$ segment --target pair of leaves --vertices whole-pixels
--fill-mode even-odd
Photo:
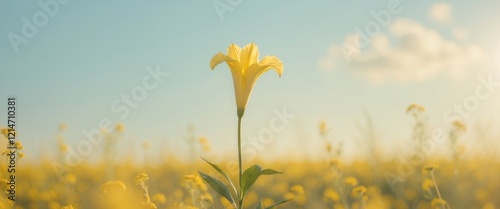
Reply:
[[[283,200],[277,203],[267,207],[264,207],[264,206],[262,202],[263,201],[259,201],[259,203],[257,205],[256,209],[275,209],[273,208],[277,206],[285,203],[292,200],[293,199],[289,199],[287,200]]]
[[[231,180],[229,175],[225,172],[218,166],[202,158],[202,159],[208,163],[219,173],[227,180],[232,187],[235,194],[239,196],[238,203],[241,203],[244,198],[251,187],[261,175],[266,175],[281,174],[281,172],[276,171],[272,169],[263,169],[258,165],[254,165],[244,171],[241,178],[241,182],[240,189],[241,193],[239,193]],[[225,198],[236,208],[238,208],[238,204],[232,196],[228,188],[224,183],[217,179],[200,171],[198,171],[202,178],[219,194]],[[288,201],[287,200],[266,208],[264,209],[270,209],[277,205],[282,204]],[[263,209],[265,208],[259,203]]]

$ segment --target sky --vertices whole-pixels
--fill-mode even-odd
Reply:
[[[230,43],[234,43],[242,47],[249,43],[257,43],[261,57],[274,54],[284,62],[284,72],[280,78],[272,71],[262,74],[254,89],[243,120],[243,137],[245,141],[257,138],[269,129],[274,118],[286,111],[291,117],[283,123],[285,129],[271,132],[274,137],[254,148],[263,156],[281,156],[301,159],[317,157],[324,144],[318,134],[318,124],[324,120],[330,129],[329,138],[346,142],[347,156],[356,156],[366,145],[360,131],[368,114],[374,122],[379,143],[389,154],[409,144],[411,119],[404,111],[409,104],[416,103],[423,105],[433,127],[448,129],[451,119],[459,119],[471,126],[479,124],[493,124],[500,113],[497,109],[500,99],[498,84],[490,84],[500,80],[500,27],[497,1],[413,1],[409,0],[345,1],[226,1],[222,0],[188,1],[84,1],[72,0],[1,1],[0,12],[0,67],[0,98],[5,101],[10,95],[17,98],[17,126],[19,139],[24,143],[27,160],[34,161],[55,151],[59,124],[68,124],[63,134],[72,150],[88,138],[84,133],[97,130],[101,120],[125,124],[125,133],[119,144],[120,153],[141,156],[142,143],[149,142],[154,157],[172,155],[181,158],[190,154],[186,139],[188,126],[193,126],[195,137],[206,137],[212,145],[211,158],[221,157],[236,151],[236,108],[231,74],[226,66],[220,65],[213,72],[209,66],[210,59],[218,52],[225,52]],[[100,155],[102,144],[93,146],[92,156]],[[0,102],[0,115],[5,118],[7,103]],[[464,110],[461,114],[453,108],[460,104]],[[131,104],[126,102],[134,93],[136,100]]]

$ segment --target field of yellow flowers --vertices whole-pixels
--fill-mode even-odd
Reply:
[[[280,161],[272,162],[256,160],[262,167],[271,167],[284,173],[262,177],[247,194],[242,208],[256,208],[260,200],[265,208],[282,200],[291,200],[275,208],[350,208],[354,209],[369,208],[377,209],[394,208],[478,208],[487,209],[498,208],[500,188],[499,176],[500,164],[495,158],[463,155],[465,147],[461,146],[459,138],[468,128],[462,123],[456,120],[445,137],[453,154],[446,158],[434,158],[429,156],[410,154],[394,159],[383,159],[374,154],[368,159],[346,163],[341,160],[342,147],[334,140],[329,139],[329,126],[323,122],[319,123],[318,134],[326,144],[317,150],[328,154],[329,158],[321,161]],[[187,162],[170,157],[155,165],[139,165],[126,161],[119,164],[113,164],[112,157],[104,154],[98,163],[82,163],[61,173],[54,172],[53,159],[45,159],[39,164],[22,164],[18,172],[17,198],[15,206],[5,197],[9,194],[4,192],[0,203],[0,208],[52,209],[69,208],[119,208],[123,209],[160,208],[235,208],[228,201],[212,189],[198,174],[198,170],[211,171],[211,167],[200,159],[195,162]],[[422,116],[426,110],[417,105],[413,105],[406,111],[414,123],[412,135],[416,144],[415,149],[424,150],[427,142],[424,138],[425,121]],[[114,131],[107,133],[105,148],[108,154],[112,152],[113,145],[125,130],[123,124],[118,124]],[[210,143],[205,137],[193,140],[193,146],[200,146],[205,152],[210,150]],[[60,137],[52,143],[58,144],[61,157],[66,153],[64,138]],[[2,179],[2,191],[8,187],[8,179]],[[222,176],[215,171],[206,173],[216,177]],[[225,168],[225,162],[219,162],[221,167]],[[5,135],[0,139],[5,142]],[[23,145],[19,143],[20,151]]]

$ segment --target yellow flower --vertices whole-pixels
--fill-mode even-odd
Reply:
[[[118,132],[123,132],[125,129],[125,127],[123,123],[119,123],[115,125],[115,130]]]
[[[261,74],[273,68],[280,77],[283,71],[283,65],[280,59],[274,56],[266,56],[259,61],[259,53],[257,45],[252,43],[247,45],[242,49],[238,46],[231,43],[227,50],[227,55],[220,52],[218,53],[211,59],[210,66],[212,70],[218,65],[223,62],[226,62],[231,71],[234,85],[237,108],[237,113],[238,117],[242,117],[253,88],[257,80]]]
[[[7,128],[3,128],[5,129],[1,129],[0,132],[7,138],[8,137],[9,129]]]
[[[19,150],[24,148],[21,142],[20,141],[16,141],[15,144],[17,148],[18,150],[19,148]]]
[[[429,164],[425,166],[424,166],[423,170],[428,172],[433,171],[439,168],[439,165],[437,164]]]
[[[73,209],[73,206],[71,205],[67,205],[69,206],[62,206],[61,209]]]
[[[358,183],[356,178],[352,177],[346,177],[344,180],[344,182],[345,184],[350,186],[353,187],[357,185]]]
[[[9,182],[5,179],[0,179],[0,189],[3,189],[1,190],[8,188],[8,186]]]
[[[417,104],[412,104],[408,106],[406,110],[406,113],[410,113],[414,112],[412,113],[424,112],[425,110],[426,109],[422,106]]]
[[[139,186],[144,185],[147,180],[149,180],[149,178],[147,174],[143,173],[140,174],[134,178],[134,184],[138,185]]]
[[[263,198],[262,200],[262,204],[265,206],[269,206],[275,204],[275,201],[273,199],[269,198]]]
[[[326,149],[329,154],[332,150],[332,145],[329,143],[327,143],[326,148]]]
[[[100,187],[101,192],[103,193],[107,193],[111,191],[122,191],[126,190],[126,187],[124,183],[120,181],[111,181],[107,182]]]
[[[330,200],[336,202],[338,202],[340,200],[340,196],[335,190],[331,188],[327,188],[323,193],[323,199],[326,200]]]
[[[425,179],[423,183],[422,184],[422,189],[425,191],[427,191],[433,187],[434,185],[433,181],[430,179]]]
[[[166,199],[165,195],[161,193],[156,193],[158,194],[153,195],[152,200],[155,202],[162,204],[166,203]]]
[[[61,123],[59,126],[59,131],[65,131],[67,128],[67,124],[65,123]]]
[[[208,143],[208,139],[205,137],[200,137],[198,141],[199,141],[200,144],[203,144]]]
[[[207,138],[205,137],[200,137],[198,140],[198,141],[200,144],[204,152],[210,152],[211,148],[210,144]]]
[[[68,146],[65,144],[61,144],[59,145],[59,149],[62,153],[66,153],[68,150]]]
[[[455,120],[455,122],[454,120],[452,124],[453,126],[453,127],[460,131],[465,132],[467,128],[466,129],[466,125],[463,122],[459,120]]]
[[[432,207],[437,208],[435,207],[444,206],[448,203],[444,200],[439,198],[434,198],[431,202]]]
[[[64,182],[71,184],[75,184],[77,181],[76,176],[73,174],[66,174],[63,179]]]
[[[329,163],[329,166],[333,168],[336,168],[341,169],[343,166],[341,162],[339,160],[335,159],[333,161],[332,159]]]
[[[293,185],[290,189],[290,191],[296,193],[294,194],[298,194],[301,195],[305,193],[304,190],[304,188],[300,185]]]
[[[325,135],[327,133],[328,129],[327,125],[325,121],[321,121],[319,125],[320,133],[321,135]]]
[[[190,190],[195,190],[206,191],[207,189],[206,185],[205,185],[200,177],[195,175],[185,175],[182,180],[181,185],[187,189]]]
[[[213,200],[212,196],[208,193],[205,193],[199,196],[199,200],[202,204],[203,205],[209,206],[209,205],[213,204]]]
[[[365,186],[358,186],[354,188],[353,187],[351,195],[355,198],[365,194],[367,190]]]

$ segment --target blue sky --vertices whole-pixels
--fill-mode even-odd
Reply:
[[[123,152],[137,153],[142,141],[151,142],[154,152],[168,152],[182,157],[188,150],[182,138],[189,123],[195,126],[197,135],[207,137],[217,152],[232,152],[236,145],[236,114],[232,80],[229,70],[221,65],[214,72],[209,69],[209,61],[214,54],[220,51],[224,52],[231,42],[243,46],[254,41],[259,47],[261,56],[274,54],[283,61],[285,68],[281,79],[273,72],[266,73],[259,80],[252,94],[244,120],[244,138],[257,135],[274,115],[273,109],[285,109],[296,116],[265,150],[280,155],[288,155],[292,152],[300,156],[313,156],[322,145],[317,133],[318,122],[325,120],[332,129],[332,137],[347,141],[353,154],[357,152],[358,123],[363,123],[365,109],[373,117],[383,145],[388,151],[406,143],[400,141],[409,137],[409,118],[403,112],[410,103],[418,103],[427,107],[433,126],[448,127],[442,116],[445,111],[472,95],[480,83],[477,78],[492,75],[494,80],[500,80],[498,72],[500,25],[495,24],[499,17],[496,10],[500,2],[486,1],[453,1],[437,3],[433,1],[399,1],[401,12],[392,15],[387,27],[383,26],[377,36],[387,37],[370,43],[380,43],[385,51],[379,50],[375,45],[362,48],[353,62],[347,63],[337,49],[355,33],[356,29],[376,20],[370,13],[388,9],[388,1],[297,1],[284,3],[276,1],[242,1],[236,5],[219,0],[233,10],[222,14],[221,20],[212,1],[69,1],[58,9],[27,43],[19,45],[17,54],[8,37],[12,33],[22,36],[23,16],[32,22],[37,13],[45,10],[38,4],[52,1],[2,1],[0,34],[4,34],[0,40],[0,70],[2,75],[0,99],[14,94],[18,99],[18,130],[30,159],[54,149],[57,128],[60,123],[69,124],[65,135],[72,146],[85,139],[81,131],[96,129],[101,119],[108,118],[115,123],[124,123],[126,127],[125,137],[120,146]],[[111,103],[141,84],[149,66],[157,67],[170,75],[153,90],[147,92],[146,98],[124,119],[111,110]],[[500,103],[500,94],[492,92],[468,118],[462,118],[468,124],[474,124],[478,121],[493,122],[500,114],[494,107]],[[406,63],[398,55],[430,57],[421,67],[426,69],[424,77],[413,68],[415,61]],[[441,56],[434,56],[435,51],[447,56]],[[431,49],[419,46],[428,43]],[[5,104],[1,103],[0,108],[6,110]],[[428,37],[437,34],[438,38]]]

